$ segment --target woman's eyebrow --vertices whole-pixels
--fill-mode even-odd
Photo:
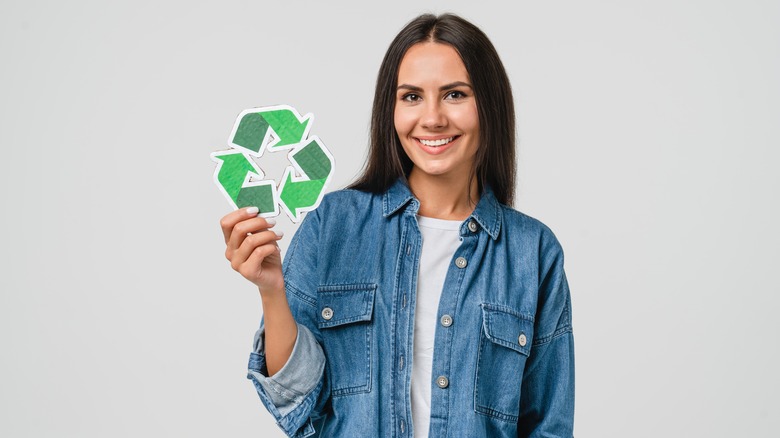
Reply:
[[[397,91],[398,90],[404,89],[409,91],[420,92],[424,90],[420,87],[415,86],[407,84],[402,84],[397,87]]]
[[[460,81],[457,81],[452,83],[441,86],[439,90],[442,91],[449,89],[456,88],[460,86],[464,86],[469,88],[473,87],[468,83]]]
[[[468,83],[460,81],[455,82],[444,85],[439,88],[439,91],[443,91],[449,89],[455,88],[460,86],[464,86],[469,88],[473,87]],[[424,90],[420,87],[408,84],[402,84],[397,87],[397,91],[403,89],[416,92],[421,92]]]

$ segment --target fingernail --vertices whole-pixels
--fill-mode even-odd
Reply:
[[[272,226],[276,224],[276,220],[272,218],[266,218],[266,221],[269,226]]]
[[[257,207],[248,207],[246,210],[247,214],[250,215],[257,215],[259,212],[259,208]]]
[[[271,230],[279,237],[283,237],[284,233],[282,230]]]

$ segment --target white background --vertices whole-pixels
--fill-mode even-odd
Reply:
[[[316,116],[312,130],[335,155],[337,173],[330,189],[342,188],[358,173],[364,157],[373,87],[380,61],[391,39],[407,21],[423,11],[456,11],[485,30],[502,56],[514,88],[519,124],[519,197],[515,207],[549,224],[563,244],[573,300],[577,363],[576,436],[581,437],[771,437],[780,431],[780,325],[778,321],[780,244],[777,167],[780,160],[780,5],[775,1],[615,1],[425,2],[250,2],[3,1],[0,7],[0,143],[2,147],[0,254],[0,435],[9,437],[234,436],[282,437],[244,375],[253,334],[262,312],[257,291],[227,266],[218,219],[230,209],[212,181],[215,166],[208,154],[227,147],[227,137],[239,111],[256,106],[287,104]],[[282,218],[280,226],[291,236],[295,226]]]

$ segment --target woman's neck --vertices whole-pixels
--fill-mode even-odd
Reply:
[[[472,213],[479,199],[477,182],[475,178],[452,177],[427,175],[413,168],[408,178],[410,189],[420,202],[419,215],[427,217],[449,220],[464,220]]]

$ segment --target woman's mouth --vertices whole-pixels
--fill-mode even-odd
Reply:
[[[421,138],[416,139],[425,146],[435,148],[440,147],[446,145],[450,143],[460,136],[456,135],[451,137],[441,138],[434,140],[425,140]]]

